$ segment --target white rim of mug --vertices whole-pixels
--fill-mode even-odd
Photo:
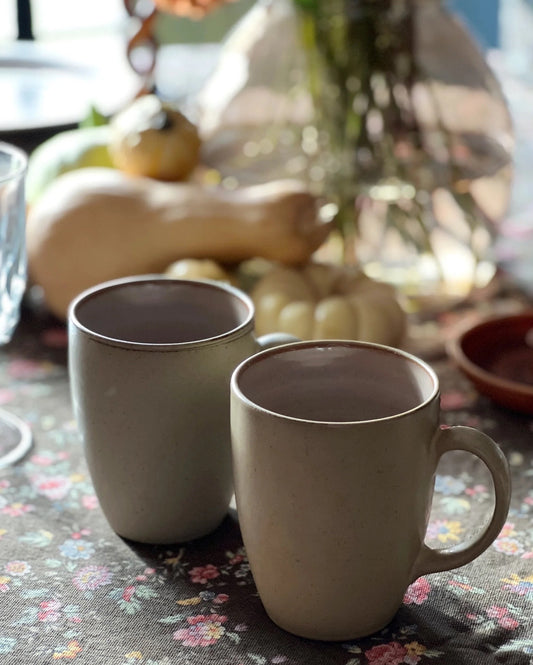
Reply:
[[[440,396],[439,380],[436,373],[426,362],[410,353],[397,348],[377,343],[354,340],[336,339],[323,339],[294,342],[267,349],[247,358],[238,365],[233,372],[230,383],[232,393],[241,401],[250,407],[256,410],[283,420],[306,424],[342,427],[396,420],[410,415],[417,411],[422,410]],[[365,420],[341,421],[315,420],[296,417],[273,411],[261,406],[244,394],[239,385],[239,380],[241,376],[248,368],[269,356],[278,355],[300,349],[309,348],[322,348],[331,346],[357,348],[367,348],[398,356],[420,367],[432,379],[433,389],[429,396],[411,409],[380,418],[376,418]]]
[[[0,141],[0,151],[13,157],[15,157],[19,160],[19,164],[5,175],[0,175],[0,183],[7,182],[18,177],[22,177],[26,172],[28,164],[28,156],[23,150],[9,143]]]
[[[169,351],[187,347],[196,347],[223,343],[248,333],[254,327],[254,305],[248,295],[229,284],[212,280],[198,280],[164,277],[159,274],[152,275],[141,275],[110,280],[96,285],[85,290],[76,296],[69,305],[68,321],[87,336],[100,343],[111,346],[127,349],[151,351]],[[106,292],[126,286],[136,285],[143,283],[176,283],[181,284],[186,283],[198,288],[208,288],[218,291],[223,291],[237,298],[247,308],[248,313],[244,321],[237,326],[218,335],[189,341],[156,343],[152,342],[137,342],[108,336],[93,330],[82,323],[76,313],[77,308],[85,302]]]

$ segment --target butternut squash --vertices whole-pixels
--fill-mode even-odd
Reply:
[[[65,317],[71,299],[86,288],[109,279],[144,273],[161,273],[172,263],[181,258],[209,258],[225,263],[236,263],[249,258],[260,257],[290,265],[304,262],[325,241],[332,223],[321,219],[318,200],[300,182],[287,180],[232,190],[190,183],[167,183],[140,177],[130,177],[118,170],[102,168],[87,168],[62,175],[50,185],[29,212],[27,226],[27,244],[29,275],[32,282],[42,287],[45,302],[55,315]]]

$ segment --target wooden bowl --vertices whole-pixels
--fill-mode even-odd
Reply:
[[[516,314],[489,318],[463,331],[447,344],[447,352],[460,369],[470,380],[479,392],[489,397],[495,402],[507,408],[529,414],[533,414],[533,309]]]

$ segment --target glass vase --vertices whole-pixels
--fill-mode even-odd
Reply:
[[[304,178],[311,188],[337,207],[337,230],[322,255],[362,266],[369,276],[392,283],[417,307],[445,307],[488,283],[496,271],[490,249],[509,200],[512,172],[513,136],[510,115],[497,80],[467,29],[439,0],[259,0],[228,36],[216,72],[196,100],[199,122],[204,138],[204,160],[231,186],[288,177]]]
[[[490,250],[508,204],[512,175],[513,136],[510,115],[497,80],[467,29],[437,0],[295,0],[301,10],[305,51],[309,54],[309,85],[312,93],[321,140],[320,155],[326,165],[324,187],[336,200],[339,208],[338,220],[344,243],[344,260],[359,262],[370,276],[392,283],[417,307],[441,308],[468,296],[474,288],[485,286],[496,273]]]

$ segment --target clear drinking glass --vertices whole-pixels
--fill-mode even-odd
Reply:
[[[25,216],[26,207],[24,189],[27,166],[27,158],[24,152],[9,144],[0,142],[0,346],[10,341],[19,319],[21,301],[26,285]],[[30,427],[16,416],[0,409],[0,468],[16,462],[31,448],[32,438]]]

